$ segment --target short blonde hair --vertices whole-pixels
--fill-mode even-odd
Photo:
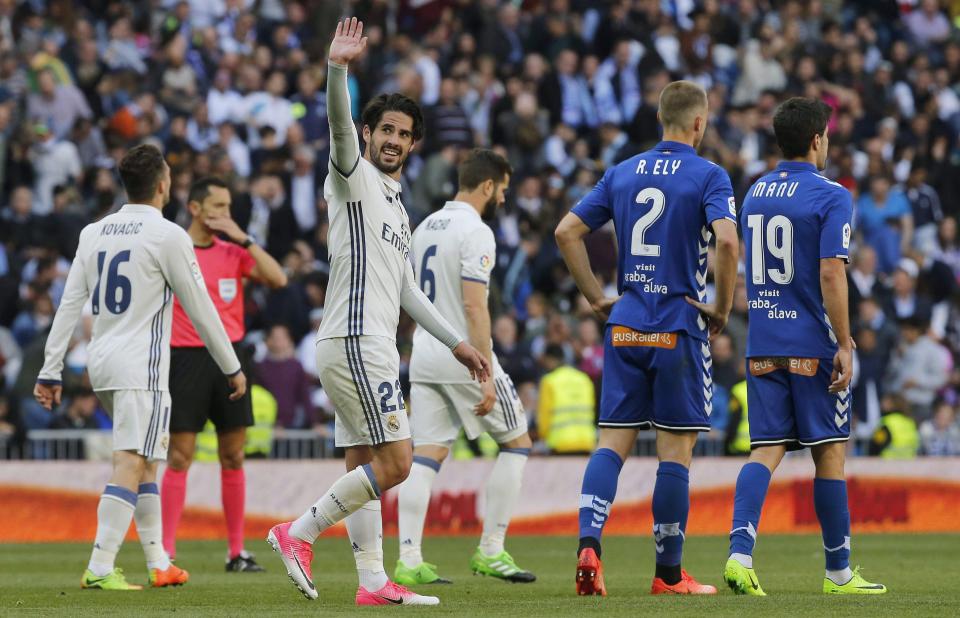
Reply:
[[[692,130],[694,118],[699,114],[706,111],[708,105],[707,94],[701,86],[689,81],[675,81],[667,85],[661,92],[659,102],[659,115],[661,123],[664,127],[683,130]]]

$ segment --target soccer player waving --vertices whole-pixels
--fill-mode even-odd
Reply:
[[[189,574],[171,563],[162,545],[161,507],[156,481],[157,465],[166,459],[169,441],[170,397],[168,383],[173,295],[177,295],[230,388],[222,395],[236,401],[246,392],[246,379],[206,288],[189,236],[183,229],[162,217],[161,210],[170,199],[170,170],[158,148],[144,144],[131,149],[120,162],[119,171],[130,202],[118,211],[84,228],[46,344],[45,361],[33,394],[47,408],[60,403],[64,355],[84,305],[89,298],[93,315],[93,329],[89,352],[89,377],[99,399],[113,419],[113,472],[98,504],[96,540],[90,561],[81,581],[81,588],[128,590],[142,588],[128,582],[114,561],[133,518],[146,556],[150,584],[155,587],[186,584]]]
[[[845,444],[849,437],[853,340],[850,335],[845,264],[848,260],[851,231],[852,199],[847,189],[819,174],[826,164],[830,107],[821,101],[797,97],[784,102],[774,114],[774,131],[784,159],[773,171],[757,180],[747,193],[740,216],[745,242],[749,320],[747,350],[747,395],[752,454],[737,479],[729,558],[723,576],[735,593],[764,596],[753,569],[752,558],[761,511],[771,476],[787,450],[810,447],[815,464],[814,505],[821,527],[826,563],[824,593],[878,594],[887,592],[884,585],[870,583],[849,567],[850,543],[850,519],[844,472]]]
[[[585,470],[580,501],[580,538],[576,581],[578,595],[606,594],[600,559],[600,538],[615,497],[619,473],[641,429],[656,429],[659,464],[652,501],[656,572],[651,591],[655,594],[714,594],[715,587],[698,583],[680,567],[689,507],[688,472],[698,432],[709,431],[712,393],[712,362],[707,334],[717,334],[725,325],[732,303],[737,264],[738,243],[732,185],[725,170],[695,154],[708,122],[707,94],[694,83],[682,81],[669,84],[660,95],[658,117],[663,127],[663,140],[654,148],[610,168],[596,186],[561,221],[556,232],[559,248],[581,292],[606,324],[599,443]],[[591,269],[582,237],[613,219],[619,244],[619,298],[606,298]],[[712,230],[717,234],[716,301],[705,305],[708,246]]]
[[[354,552],[360,583],[356,595],[357,605],[437,605],[438,598],[418,595],[388,580],[383,567],[380,493],[402,482],[409,474],[413,457],[408,419],[399,381],[399,357],[395,340],[401,306],[424,329],[448,347],[474,378],[484,382],[490,376],[490,362],[456,332],[417,286],[409,259],[410,235],[409,219],[401,201],[399,180],[403,164],[423,132],[422,114],[416,102],[401,94],[378,95],[364,108],[362,119],[365,148],[361,157],[347,86],[347,64],[362,54],[368,40],[362,36],[363,25],[354,18],[339,23],[329,51],[327,97],[331,141],[330,170],[324,189],[330,212],[330,279],[324,316],[317,338],[318,377],[336,409],[336,445],[346,448],[346,472],[299,519],[272,527],[267,540],[279,552],[290,578],[309,600],[318,596],[311,574],[312,544],[320,533],[344,518]]]

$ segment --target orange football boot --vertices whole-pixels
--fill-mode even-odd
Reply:
[[[713,585],[701,584],[694,579],[683,569],[681,569],[681,581],[673,585],[666,584],[662,578],[654,578],[652,583],[651,594],[695,594],[704,595],[717,594],[717,589]]]
[[[579,553],[576,575],[576,586],[577,594],[581,596],[592,595],[606,596],[607,592],[604,584],[602,563],[592,548],[585,548]]]

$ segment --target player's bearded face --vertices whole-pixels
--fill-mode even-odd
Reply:
[[[505,203],[505,193],[506,189],[509,184],[509,175],[501,182],[493,184],[493,191],[491,196],[485,204],[481,216],[485,220],[489,221],[495,218],[497,209]]]
[[[405,114],[397,112],[385,112],[382,119],[375,129],[369,133],[368,145],[370,161],[383,173],[392,174],[398,171],[404,164],[412,149],[414,142],[412,134],[412,119]]]

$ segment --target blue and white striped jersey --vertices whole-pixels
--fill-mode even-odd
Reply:
[[[654,148],[608,169],[602,179],[572,210],[592,231],[613,219],[619,250],[618,289],[622,297],[613,308],[608,322],[646,332],[682,332],[705,341],[707,337],[706,324],[699,312],[685,301],[685,297],[706,300],[707,256],[712,223],[722,217],[736,222],[734,197],[729,177],[723,169],[698,155],[691,146],[664,140]]]

